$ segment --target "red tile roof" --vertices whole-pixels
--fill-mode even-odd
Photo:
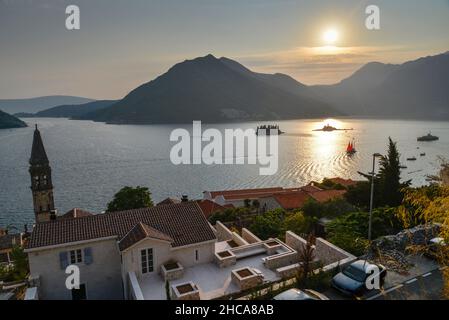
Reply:
[[[222,195],[226,198],[232,197],[237,198],[240,194],[240,198],[245,199],[241,197],[245,195],[246,194],[258,194],[271,193],[277,191],[281,191],[284,189],[281,187],[272,187],[270,188],[264,188],[248,189],[230,190],[218,191],[214,191],[210,192],[213,199],[218,196]]]
[[[315,193],[310,193],[310,196],[319,202],[325,202],[329,200],[337,198],[341,198],[346,192],[346,190],[321,190],[323,191],[313,192]]]
[[[136,243],[146,238],[151,238],[170,242],[174,242],[172,238],[164,233],[157,230],[139,221],[119,242],[119,249],[122,251],[130,247]]]
[[[99,238],[114,237],[123,238],[134,227],[141,222],[172,238],[173,240],[172,246],[177,247],[206,241],[215,240],[216,238],[208,222],[204,216],[200,208],[196,202],[183,202],[178,204],[164,205],[147,208],[101,214],[83,217],[75,219],[61,219],[36,224],[30,237],[27,248],[36,248],[63,244],[81,241],[92,240]]]
[[[203,213],[207,219],[215,212],[219,211],[223,211],[227,209],[225,206],[222,206],[210,200],[196,200],[197,203],[201,209]]]
[[[310,199],[310,197],[306,192],[302,191],[292,191],[294,192],[279,193],[281,194],[274,195],[274,199],[278,202],[281,207],[286,210],[290,210],[300,208]]]
[[[300,188],[303,191],[307,193],[312,193],[323,190],[311,184],[304,186]]]
[[[179,203],[181,202],[181,200],[176,198],[168,197],[167,198],[156,204],[159,205],[163,205]]]

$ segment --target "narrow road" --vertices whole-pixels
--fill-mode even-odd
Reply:
[[[419,276],[418,276],[403,283],[389,288],[382,292],[370,296],[366,300],[441,300],[445,299],[443,296],[443,279],[442,270],[437,269]]]

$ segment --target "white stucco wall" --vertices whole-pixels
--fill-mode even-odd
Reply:
[[[71,291],[65,287],[65,283],[67,275],[60,265],[60,252],[68,251],[78,249],[82,250],[87,247],[91,247],[93,260],[91,264],[87,265],[83,263],[79,264],[81,283],[86,283],[87,299],[123,299],[123,292],[121,276],[121,267],[120,256],[115,239],[98,241],[75,245],[43,250],[28,253],[29,259],[31,277],[40,277],[39,298],[52,300],[57,299],[67,300],[72,298]]]
[[[171,260],[173,260],[181,263],[184,268],[191,267],[198,264],[209,263],[214,261],[215,241],[178,248],[172,248],[170,243],[153,239],[145,239],[122,253],[123,269],[123,278],[126,279],[126,275],[130,272],[135,272],[138,279],[154,275],[155,273],[160,274],[161,265]],[[142,274],[141,269],[141,250],[153,248],[153,259],[154,271],[150,274]],[[199,256],[199,260],[195,261],[195,250],[198,250]]]

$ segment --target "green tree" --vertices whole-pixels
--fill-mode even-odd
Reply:
[[[444,239],[445,244],[449,244],[449,186],[432,186],[413,189],[407,189],[405,192],[404,203],[399,210],[399,216],[406,227],[412,226],[418,223],[426,224],[435,223],[441,224],[440,232],[439,236]],[[437,258],[440,264],[444,266],[449,265],[449,251],[446,246],[438,253]],[[445,269],[443,272],[444,285],[443,292],[446,298],[449,298],[449,269]],[[427,246],[419,246],[414,250],[425,252]]]
[[[322,203],[318,202],[314,199],[310,199],[306,202],[302,208],[302,210],[307,217],[313,217],[317,218],[328,217],[330,218],[339,216],[343,214],[356,211],[357,209],[347,201],[343,198],[335,198]]]
[[[283,223],[283,231],[291,231],[299,235],[302,233],[306,233],[310,231],[312,223],[310,218],[306,217],[305,217],[303,213],[298,211],[299,212],[294,212],[286,215],[286,216]]]
[[[398,206],[401,204],[403,197],[402,189],[410,185],[410,181],[403,183],[401,183],[400,155],[399,154],[396,143],[389,138],[388,154],[380,159],[380,168],[377,177],[379,181],[379,191],[381,195],[381,202],[377,205],[388,205],[392,207]]]
[[[250,230],[261,239],[265,239],[278,237],[283,231],[283,227],[284,211],[280,209],[275,210],[266,212],[263,214],[256,216],[251,226],[250,225]]]
[[[401,183],[401,171],[399,159],[400,157],[396,143],[389,137],[388,154],[382,157],[379,163],[379,171],[374,178],[374,207],[390,206],[393,207],[400,205],[403,198],[403,189],[410,186],[410,180]],[[369,207],[372,175],[360,172],[358,172],[368,180],[357,184],[356,186],[349,187],[345,197],[350,203],[362,209],[366,209]]]
[[[302,249],[298,251],[299,261],[302,265],[300,270],[297,275],[297,283],[299,288],[303,288],[307,285],[307,281],[309,278],[309,276],[312,272],[312,264],[315,258],[314,247],[313,247],[315,240],[312,234],[309,234],[306,241],[306,244],[302,245]]]
[[[228,222],[235,221],[238,217],[242,218],[246,215],[250,214],[251,210],[248,208],[229,208],[222,211],[218,211],[213,213],[209,218],[209,222],[214,225],[215,225],[217,221],[224,222]]]
[[[17,245],[15,245],[10,253],[11,259],[13,262],[13,267],[11,271],[10,270],[13,280],[22,280],[26,279],[27,276],[29,272],[29,267],[27,254],[24,252],[23,248]]]
[[[116,193],[112,201],[108,204],[107,208],[107,212],[121,211],[126,210],[144,208],[153,206],[151,195],[148,188],[138,186],[134,188],[133,187],[125,186],[120,191]]]
[[[327,236],[330,242],[356,255],[360,255],[365,252],[368,243],[367,238],[369,218],[369,213],[365,212],[355,212],[346,214],[333,220],[326,226]],[[397,216],[397,208],[387,208],[378,208],[373,211],[372,222],[373,238],[375,238],[386,235],[395,234],[402,229],[402,224]]]

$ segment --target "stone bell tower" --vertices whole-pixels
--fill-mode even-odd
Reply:
[[[34,210],[36,223],[47,221],[51,220],[56,217],[56,212],[54,207],[53,188],[51,174],[51,170],[40,133],[36,125],[34,133],[31,156],[29,162],[30,166],[29,171],[31,178],[31,187],[33,198]]]

